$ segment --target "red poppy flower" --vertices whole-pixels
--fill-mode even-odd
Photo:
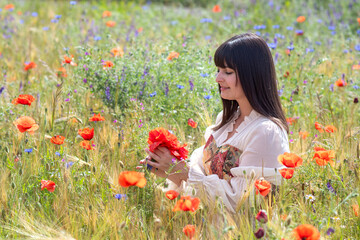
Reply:
[[[319,124],[321,123],[315,122],[315,128],[321,133],[323,133],[324,132],[323,127],[323,125]]]
[[[286,118],[286,120],[289,125],[293,125],[295,122],[296,124],[296,122],[298,118],[296,117],[288,117],[290,118]]]
[[[318,230],[313,226],[309,224],[304,224],[296,227],[293,231],[294,236],[296,240],[319,240],[320,238],[320,234]]]
[[[165,194],[168,199],[172,200],[178,197],[179,193],[174,190],[170,190],[165,193]]]
[[[353,211],[355,216],[358,217],[359,215],[359,205],[357,204],[353,204],[352,207]]]
[[[102,15],[102,18],[110,17],[111,16],[111,12],[109,11],[104,11]]]
[[[215,5],[212,10],[214,13],[217,13],[222,11],[219,5]]]
[[[105,121],[105,118],[101,116],[100,112],[99,114],[94,114],[93,117],[90,118],[89,121],[97,122],[98,121]]]
[[[343,87],[347,85],[347,83],[342,79],[338,79],[335,83],[335,85],[339,87]]]
[[[54,192],[56,185],[53,181],[49,180],[41,180],[41,191],[46,188],[49,192]]]
[[[186,159],[188,156],[188,151],[189,150],[185,149],[186,144],[185,144],[181,146],[177,139],[177,137],[169,132],[168,130],[159,127],[154,129],[149,132],[148,145],[149,143],[149,151],[154,152],[156,148],[160,146],[168,148],[172,155],[174,155],[177,159],[181,160],[182,159]]]
[[[78,134],[82,137],[83,137],[84,140],[91,140],[93,138],[94,134],[94,128],[90,129],[91,128],[83,128],[85,129],[80,129],[78,130]]]
[[[286,72],[283,76],[286,78],[289,77],[289,72],[287,70]]]
[[[144,177],[144,173],[133,171],[125,171],[121,173],[120,173],[118,181],[119,181],[119,183],[122,187],[137,186],[141,188],[145,187],[146,183],[146,178]]]
[[[293,153],[289,153],[285,152],[285,153],[278,156],[278,161],[287,167],[291,168],[295,168],[301,166],[303,162],[302,158]]]
[[[106,61],[102,63],[103,65],[103,69],[105,70],[113,67],[115,65],[110,61]]]
[[[110,51],[114,57],[121,56],[119,57],[123,57],[124,53],[123,49],[119,48],[112,48],[114,49],[110,49],[112,50]]]
[[[64,61],[61,63],[64,64],[62,65],[69,64],[73,66],[77,66],[77,65],[73,60],[73,55],[69,56],[71,57],[64,55]]]
[[[198,208],[200,203],[200,199],[198,198],[191,198],[191,196],[182,196],[180,200],[178,200],[174,207],[172,211],[190,211],[195,212]]]
[[[268,217],[265,210],[260,210],[257,215],[256,217],[256,221],[257,220],[261,223],[267,223],[268,221]]]
[[[24,68],[25,71],[27,71],[31,69],[38,67],[37,66],[35,62],[31,62],[27,63],[24,63],[25,67]]]
[[[179,53],[174,51],[173,51],[171,52],[170,52],[167,58],[167,60],[171,61],[172,60],[175,58],[178,58],[179,57]]]
[[[306,131],[299,131],[299,136],[304,140],[308,137],[309,133]]]
[[[329,150],[327,151],[316,151],[313,158],[319,166],[324,166],[328,164],[328,163],[333,164],[333,163],[332,159],[335,158],[335,152],[333,150]]]
[[[34,119],[30,117],[26,116],[22,116],[14,121],[13,123],[18,129],[21,133],[26,132],[30,132],[28,133],[33,134],[35,130],[37,130],[39,127],[38,123],[37,125]]]
[[[357,65],[353,65],[352,68],[354,70],[360,70],[360,64],[355,64]]]
[[[296,20],[297,22],[301,23],[305,21],[306,19],[306,17],[304,16],[299,16]]]
[[[107,27],[114,27],[116,24],[116,22],[114,21],[107,21],[106,24]]]
[[[314,150],[317,151],[325,151],[327,150],[321,147],[316,146],[315,148],[314,146]]]
[[[64,67],[60,67],[57,71],[57,73],[56,73],[58,77],[65,77],[66,79],[67,75],[66,70]]]
[[[266,196],[271,190],[271,184],[267,181],[263,179],[259,179],[255,181],[256,194],[260,193],[262,196]]]
[[[53,136],[51,139],[51,143],[58,145],[62,145],[64,143],[65,137],[60,135],[56,135],[58,136]]]
[[[188,121],[188,125],[192,127],[192,128],[196,128],[198,124],[191,118],[189,118]]]
[[[15,8],[14,4],[8,4],[4,6],[4,9],[7,10],[13,10]]]
[[[331,125],[326,125],[328,126],[324,126],[326,127],[324,128],[326,132],[332,133],[338,130],[337,129],[335,126]]]
[[[20,104],[24,105],[28,105],[31,106],[31,103],[36,99],[31,95],[19,95],[19,97],[14,99],[12,102],[12,104],[16,105]]]
[[[137,30],[138,33],[141,33],[143,31],[143,27],[139,27]]]
[[[88,140],[84,140],[80,142],[80,146],[85,149],[88,150],[93,150],[93,146],[91,146],[95,143],[92,141],[91,142]]]
[[[279,171],[283,178],[288,179],[292,178],[295,170],[294,168],[282,168],[284,169],[279,169]]]
[[[195,233],[195,226],[193,225],[187,225],[183,228],[183,232],[188,238],[193,239],[194,239]]]

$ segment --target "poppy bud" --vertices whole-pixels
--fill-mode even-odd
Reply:
[[[260,223],[266,223],[268,222],[268,218],[265,210],[260,210],[257,215],[256,218]]]
[[[259,228],[257,232],[254,233],[255,237],[258,239],[262,238],[265,234],[265,232],[263,228]]]
[[[355,98],[354,99],[354,103],[358,103],[359,101],[357,97]]]

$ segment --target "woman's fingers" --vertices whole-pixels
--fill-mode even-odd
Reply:
[[[160,158],[157,154],[150,151],[149,149],[145,149],[145,150],[152,159],[156,160],[160,159]]]

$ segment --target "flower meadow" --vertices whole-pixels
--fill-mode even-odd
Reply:
[[[360,89],[360,4],[355,0],[330,1],[258,0],[203,2],[189,5],[187,1],[135,1],[0,1],[0,239],[295,239],[360,239],[359,193],[360,117],[359,105]],[[215,78],[216,68],[213,62],[213,54],[218,45],[235,34],[254,32],[266,40],[273,55],[277,73],[279,93],[290,129],[289,138],[291,152],[279,156],[278,160],[288,168],[281,170],[282,185],[276,188],[263,179],[253,179],[235,214],[228,213],[220,200],[209,202],[204,194],[195,197],[183,195],[175,191],[161,191],[166,184],[164,179],[155,177],[147,167],[139,168],[139,161],[147,156],[144,149],[148,147],[167,146],[181,158],[206,142],[203,135],[206,128],[212,124],[222,107]],[[163,133],[162,142],[156,142],[149,134],[154,129]]]

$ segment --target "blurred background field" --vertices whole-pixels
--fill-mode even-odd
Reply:
[[[360,116],[358,100],[360,91],[360,6],[357,0],[296,1],[292,0],[192,1],[12,1],[0,1],[0,239],[187,239],[182,230],[186,224],[196,225],[195,239],[255,239],[254,232],[261,226],[254,219],[260,208],[267,209],[270,221],[265,225],[266,239],[291,239],[293,229],[300,224],[311,224],[320,231],[322,239],[360,239],[359,196],[359,154]],[[144,188],[121,188],[118,183],[119,172],[135,169],[139,160],[144,158],[149,130],[162,126],[172,131],[182,143],[187,143],[189,152],[204,144],[204,129],[215,122],[216,116],[222,107],[215,78],[216,68],[213,62],[213,54],[219,44],[231,37],[245,32],[254,32],[266,40],[272,52],[276,66],[279,94],[290,125],[290,150],[304,159],[304,165],[299,167],[292,178],[284,181],[276,198],[270,197],[274,203],[251,206],[245,203],[236,215],[226,213],[220,203],[214,208],[204,200],[195,213],[171,211],[175,203],[166,198],[161,189],[163,181],[146,172],[147,184]],[[335,151],[334,165],[319,166],[313,161],[314,145]],[[20,133],[13,123],[20,116],[31,116],[40,127],[34,134]],[[94,128],[94,149],[89,151],[80,147],[81,138],[77,131],[86,127]],[[36,98],[31,106],[11,104],[20,94],[30,94]],[[55,192],[41,191],[40,184],[42,179],[55,181]],[[315,122],[336,127],[336,131],[320,133],[314,126]],[[59,146],[49,142],[53,135],[65,136],[65,143]],[[94,113],[100,113],[106,120],[101,122],[89,122]],[[199,124],[193,129],[186,123],[190,117]],[[34,62],[36,67],[25,71],[25,63]],[[72,64],[62,63],[65,55],[72,58]],[[175,52],[179,55],[171,59],[170,52]],[[127,194],[121,200],[118,194]]]

